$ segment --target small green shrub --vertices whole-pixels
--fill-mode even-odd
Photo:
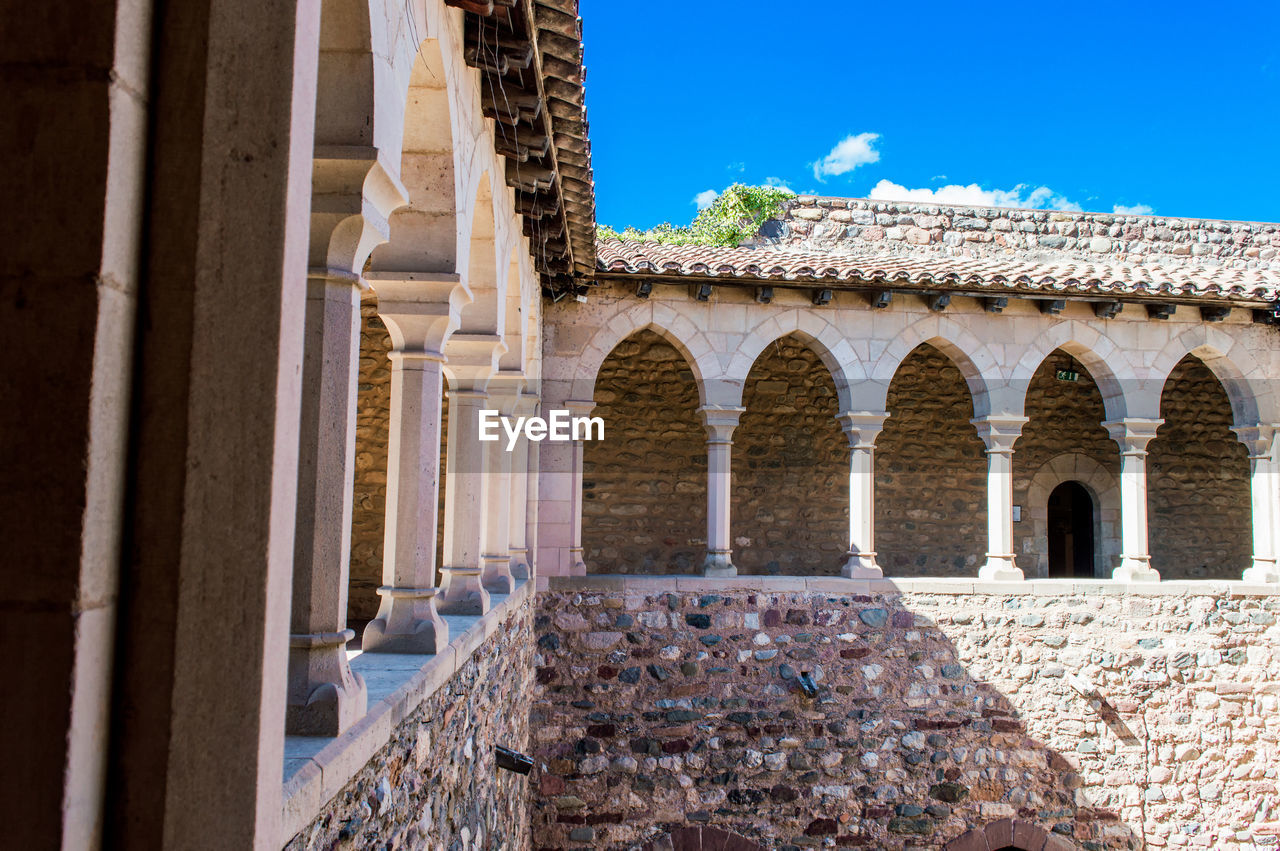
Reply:
[[[791,191],[773,186],[749,186],[735,183],[720,194],[710,206],[699,212],[689,226],[677,227],[666,222],[644,231],[629,226],[621,231],[605,225],[597,226],[597,239],[618,239],[679,245],[697,245],[735,247],[756,234],[765,222],[780,215],[784,203],[796,196]]]

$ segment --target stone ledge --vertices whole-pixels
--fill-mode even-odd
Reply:
[[[1220,580],[1183,580],[1148,583],[1129,583],[1097,579],[1031,579],[1018,582],[989,581],[966,577],[948,578],[933,577],[869,580],[858,580],[835,577],[745,576],[716,579],[698,576],[589,575],[538,577],[537,590],[597,592],[614,591],[632,591],[644,593],[750,591],[769,593],[891,594],[898,593],[957,595],[1022,595],[1053,597],[1077,595],[1100,596],[1195,596],[1252,597],[1280,595],[1280,585]]]
[[[352,659],[352,669],[366,678],[370,704],[368,712],[348,730],[336,738],[286,736],[285,749],[281,836],[286,839],[297,834],[317,817],[329,801],[389,742],[398,725],[454,676],[470,658],[532,595],[533,583],[521,580],[511,595],[500,598],[489,612],[479,617],[443,616],[450,627],[451,643],[439,654],[424,656],[405,654],[361,654]]]

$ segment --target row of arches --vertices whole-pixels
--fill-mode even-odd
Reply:
[[[648,328],[627,338],[604,360],[595,383],[596,413],[614,426],[605,441],[584,446],[583,547],[588,570],[603,573],[694,573],[705,545],[706,439],[699,420],[696,370],[670,338]],[[755,359],[743,384],[741,420],[734,434],[731,516],[734,563],[743,574],[838,575],[847,546],[849,444],[836,418],[842,409],[838,384],[811,340],[794,333],[772,341]],[[971,423],[976,407],[970,379],[943,347],[924,341],[903,357],[887,388],[884,426],[875,447],[875,535],[878,560],[886,576],[973,576],[987,547],[987,450]],[[1028,419],[1013,453],[1014,541],[1018,565],[1028,577],[1067,575],[1109,576],[1120,552],[1119,449],[1102,424],[1107,418],[1105,391],[1084,361],[1058,348],[1046,356],[1027,382],[1025,412]],[[1163,381],[1159,412],[1165,421],[1147,450],[1152,560],[1165,578],[1238,578],[1251,561],[1249,454],[1231,431],[1233,412],[1227,392],[1205,361],[1186,353]]]

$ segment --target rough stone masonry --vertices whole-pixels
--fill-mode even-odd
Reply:
[[[737,580],[737,584],[670,592],[670,579],[557,578],[537,602],[537,697],[531,719],[538,785],[532,815],[535,848],[635,848],[682,826],[708,824],[749,837],[768,848],[937,848],[969,829],[1004,817],[1029,821],[1086,849],[1163,848],[1259,849],[1276,847],[1280,810],[1276,797],[1279,673],[1275,598],[1230,591],[1226,585],[1168,583],[1143,596],[1099,583],[985,591],[970,584],[925,580],[877,583],[869,593],[849,593],[839,580]],[[818,684],[816,697],[806,697],[797,681],[806,672]]]

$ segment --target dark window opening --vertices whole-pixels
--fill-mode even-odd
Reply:
[[[1050,577],[1094,577],[1094,506],[1092,497],[1086,488],[1078,482],[1068,481],[1057,486],[1050,495],[1048,503],[1048,548]]]

